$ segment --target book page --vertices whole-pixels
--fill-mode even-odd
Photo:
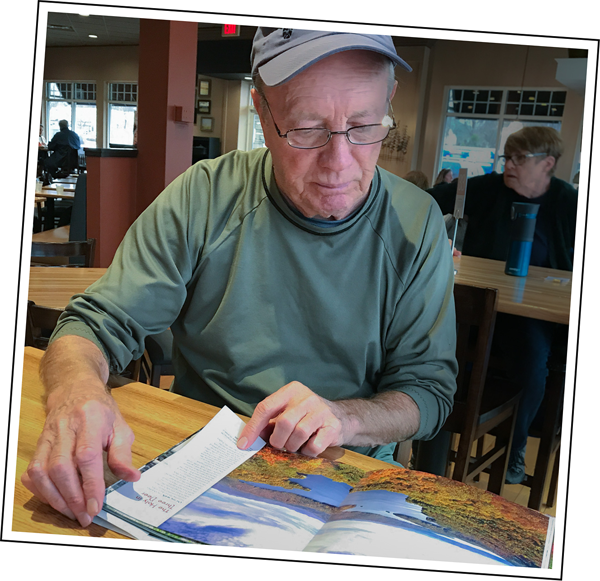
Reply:
[[[248,450],[239,450],[236,444],[245,423],[225,406],[204,428],[179,451],[143,473],[138,483],[127,482],[118,488],[111,490],[105,498],[105,506],[106,510],[114,509],[124,514],[149,525],[157,527],[180,510],[253,455],[266,444],[260,437]]]
[[[502,497],[459,482],[430,474],[397,468],[370,471],[357,483],[304,550],[325,553],[347,553],[357,555],[384,557],[396,557],[439,561],[541,568],[548,567],[553,520],[546,515],[513,503]],[[357,531],[350,536],[347,531]]]

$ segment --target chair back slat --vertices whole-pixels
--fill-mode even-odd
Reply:
[[[59,317],[63,313],[63,309],[54,308],[37,305],[32,301],[28,301],[26,327],[25,346],[30,346],[42,349],[47,347],[49,338],[57,324]]]
[[[32,246],[31,255],[32,259],[39,258],[44,258],[65,257],[74,258],[79,257],[83,258],[83,265],[73,264],[69,266],[77,266],[92,267],[94,262],[95,243],[95,239],[91,238],[86,241],[52,242],[32,242]]]

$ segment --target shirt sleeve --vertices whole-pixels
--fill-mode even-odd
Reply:
[[[208,187],[206,176],[199,170],[185,173],[172,182],[140,216],[125,235],[106,274],[83,293],[74,296],[61,317],[51,338],[52,342],[63,335],[77,335],[92,340],[104,353],[112,373],[120,373],[132,359],[137,359],[143,355],[145,336],[162,332],[170,326],[177,317],[186,299],[186,284],[191,276],[201,250],[203,227],[201,216],[206,213],[203,207],[202,187]],[[192,203],[191,190],[195,192]]]
[[[420,440],[433,438],[441,428],[452,409],[458,370],[455,354],[456,346],[456,326],[453,294],[454,274],[452,257],[441,215],[437,208],[432,204],[424,221],[425,232],[411,265],[405,272],[405,288],[396,306],[395,313],[385,341],[386,353],[385,367],[377,391],[396,390],[407,394],[414,400],[420,410],[420,428],[413,438]]]

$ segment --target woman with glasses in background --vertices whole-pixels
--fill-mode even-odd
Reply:
[[[469,220],[461,253],[466,255],[505,261],[508,254],[510,239],[511,207],[514,202],[539,204],[530,265],[572,271],[576,221],[577,191],[568,183],[554,176],[556,165],[563,151],[563,142],[558,132],[551,128],[534,126],[521,129],[507,138],[504,155],[499,157],[504,163],[504,173],[493,173],[468,179],[464,215]],[[499,313],[495,327],[493,351],[508,362],[507,373],[522,389],[522,397],[514,435],[506,482],[512,484],[523,482],[525,475],[525,450],[529,428],[534,422],[544,396],[548,360],[553,342],[566,329],[549,322]],[[457,182],[439,184],[428,190],[445,214],[453,212]]]

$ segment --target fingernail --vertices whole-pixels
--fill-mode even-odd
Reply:
[[[243,437],[239,439],[237,444],[239,449],[246,449],[246,448],[248,445],[248,441],[246,437]]]
[[[90,516],[87,512],[83,512],[78,515],[77,519],[81,525],[82,527],[86,527],[92,522],[92,518]]]
[[[97,515],[99,511],[98,508],[98,504],[96,500],[97,499],[89,499],[87,502],[87,511],[89,515],[93,516]]]

